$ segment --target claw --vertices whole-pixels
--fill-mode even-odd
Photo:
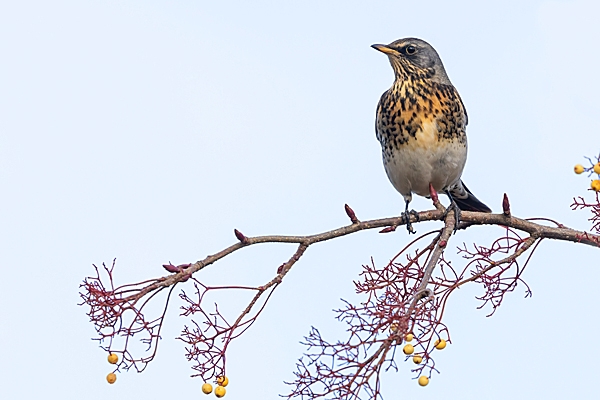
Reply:
[[[460,208],[458,206],[451,195],[449,191],[445,191],[448,196],[451,202],[450,206],[448,207],[444,213],[443,218],[444,220],[450,210],[454,211],[455,222],[453,232],[456,233],[458,229],[459,223],[460,225],[461,212]]]
[[[402,222],[407,225],[406,226],[409,233],[414,234],[416,233],[416,230],[413,228],[410,216],[415,216],[417,222],[420,221],[420,217],[418,213],[414,210],[410,210],[410,211],[407,210],[406,212],[402,212],[401,214]]]
[[[457,232],[460,221],[461,215],[461,211],[459,207],[458,207],[456,203],[453,204],[453,205],[455,220],[454,233],[456,233]]]
[[[415,216],[416,222],[419,222],[420,220],[420,216],[418,212],[413,209],[409,211],[409,214]]]
[[[409,211],[408,207],[410,202],[410,199],[405,199],[405,211],[401,213],[402,222],[405,224],[409,233],[415,234],[416,232],[412,226],[411,220],[410,216],[412,215],[415,216],[416,222],[420,221],[420,217],[418,213],[414,209]]]

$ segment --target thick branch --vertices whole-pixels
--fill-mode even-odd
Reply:
[[[296,243],[304,246],[304,250],[313,244],[348,235],[359,231],[404,225],[401,217],[393,217],[358,222],[332,230],[312,235],[302,236],[289,236],[275,235],[251,237],[243,236],[243,240],[201,260],[194,263],[177,273],[158,279],[153,283],[147,286],[140,292],[136,293],[134,297],[141,297],[150,292],[160,288],[170,286],[187,280],[193,274],[232,253],[244,247],[262,243]],[[492,214],[477,212],[462,211],[461,216],[461,222],[460,229],[465,229],[474,225],[494,225],[505,226],[527,232],[531,235],[541,239],[547,238],[581,243],[600,248],[600,236],[566,227],[552,227],[546,226],[522,219],[502,214]],[[444,212],[437,210],[427,210],[419,213],[419,222],[441,220],[444,216]],[[287,272],[287,268],[282,271],[281,278]]]
[[[454,212],[448,212],[446,218],[444,227],[438,239],[433,240],[436,244],[435,248],[426,266],[422,280],[409,306],[407,315],[411,315],[415,308],[418,300],[425,297],[429,296],[427,286],[430,282],[431,276],[443,252],[454,229],[455,223]]]

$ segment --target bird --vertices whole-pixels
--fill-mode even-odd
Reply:
[[[436,50],[428,43],[421,39],[409,37],[397,40],[389,44],[375,44],[370,46],[387,55],[394,72],[395,78],[391,88],[383,93],[378,104],[376,114],[376,136],[381,145],[383,162],[386,173],[393,186],[404,198],[405,210],[401,215],[409,233],[415,233],[411,223],[411,213],[418,219],[418,212],[408,209],[413,193],[424,197],[430,197],[429,184],[439,193],[445,193],[449,197],[456,216],[455,222],[457,227],[461,210],[490,213],[491,209],[475,197],[461,179],[467,156],[467,145],[466,128],[468,121],[466,109],[458,92],[451,82]]]

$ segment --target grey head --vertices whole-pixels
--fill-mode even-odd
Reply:
[[[406,80],[410,78],[415,79],[428,79],[443,84],[452,85],[447,75],[442,62],[437,52],[430,44],[423,40],[416,38],[404,38],[395,41],[387,45],[375,44],[371,46],[387,55],[394,70],[397,79]]]

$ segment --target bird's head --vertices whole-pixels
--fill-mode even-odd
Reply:
[[[431,45],[423,40],[415,38],[404,38],[395,41],[387,45],[379,44],[375,44],[370,47],[382,52],[387,55],[394,70],[397,79],[404,80],[409,78],[418,79],[430,79],[439,83],[446,84],[451,84],[438,53]]]

